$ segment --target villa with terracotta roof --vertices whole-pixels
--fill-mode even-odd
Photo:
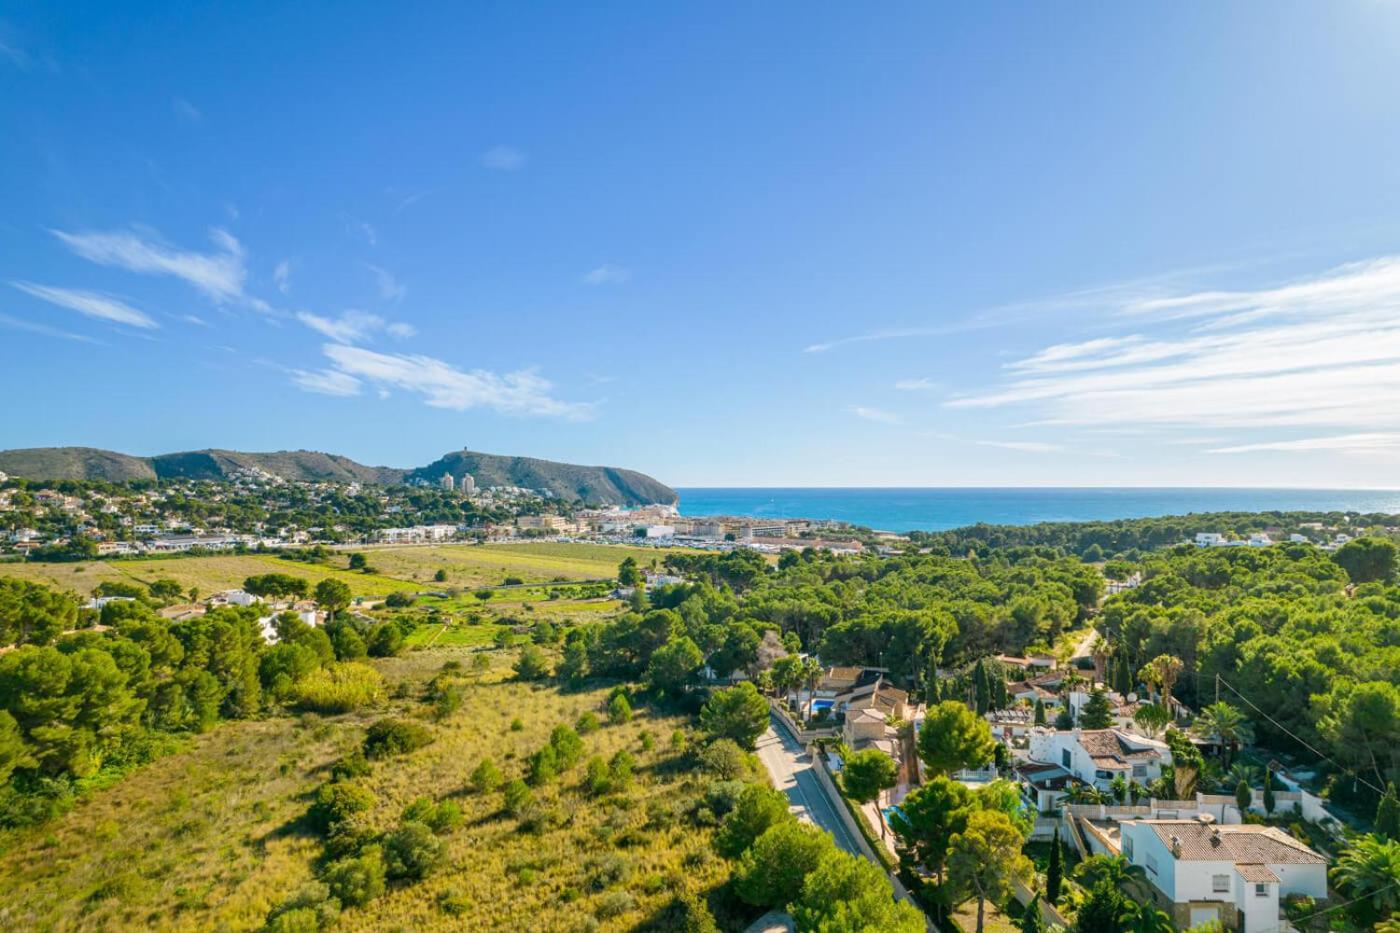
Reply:
[[[1253,933],[1280,929],[1280,900],[1295,893],[1319,900],[1328,897],[1326,858],[1279,828],[1249,824],[1221,825],[1205,817],[1196,819],[1167,819],[1122,820],[1119,825],[1122,855],[1133,865],[1142,867],[1163,907],[1171,912],[1178,928],[1184,929],[1218,919],[1225,927]]]
[[[1121,777],[1126,782],[1136,781],[1143,785],[1162,776],[1162,767],[1172,763],[1171,751],[1166,743],[1117,729],[1060,731],[1044,729],[1032,730],[1028,740],[1029,758],[1034,761],[1058,764],[1079,780],[1104,790],[1110,790],[1114,778]]]

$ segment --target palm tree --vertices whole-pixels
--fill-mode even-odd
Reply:
[[[1120,917],[1125,933],[1174,933],[1176,928],[1170,916],[1164,911],[1149,903],[1130,900],[1125,903],[1123,911]]]
[[[1109,798],[1107,794],[1093,785],[1085,783],[1077,783],[1069,788],[1065,794],[1065,799],[1072,804],[1103,804],[1109,802]]]
[[[808,657],[803,660],[802,669],[803,679],[807,687],[808,696],[805,720],[811,720],[815,686],[825,672],[823,667],[814,657]]]
[[[1344,894],[1355,902],[1349,912],[1360,925],[1368,927],[1400,910],[1400,841],[1385,840],[1373,835],[1361,836],[1340,858],[1332,873],[1333,881]]]
[[[1233,753],[1239,746],[1250,744],[1253,740],[1253,728],[1249,721],[1239,709],[1224,701],[1219,701],[1204,708],[1197,717],[1192,727],[1201,737],[1212,739],[1224,748],[1224,766],[1229,769]]]
[[[1221,778],[1220,786],[1230,793],[1242,782],[1253,788],[1260,785],[1261,777],[1261,768],[1238,761],[1229,767],[1228,771]]]
[[[1146,665],[1139,673],[1139,678],[1155,688],[1162,697],[1162,704],[1169,712],[1172,708],[1172,690],[1184,666],[1180,659],[1167,655],[1159,655]]]

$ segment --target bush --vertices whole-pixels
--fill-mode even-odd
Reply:
[[[538,787],[548,783],[556,777],[560,770],[556,752],[552,745],[547,745],[529,757],[527,764],[527,780],[530,785]]]
[[[575,724],[575,729],[579,735],[584,735],[597,731],[600,727],[600,722],[598,717],[593,711],[585,711],[578,718]]]
[[[756,839],[771,827],[792,819],[786,796],[776,789],[754,784],[746,787],[739,797],[734,810],[724,817],[714,841],[716,850],[727,857],[736,858],[752,845]]]
[[[325,871],[324,880],[332,894],[345,906],[362,906],[382,894],[385,889],[385,868],[381,851],[376,847],[370,847],[358,856],[341,859],[330,864]]]
[[[614,725],[619,725],[627,723],[632,719],[633,711],[631,705],[624,694],[617,692],[609,702],[608,707],[608,713],[609,721]]]
[[[706,791],[704,797],[704,804],[718,817],[723,817],[733,810],[748,784],[741,780],[721,780],[712,783]]]
[[[510,781],[504,788],[504,804],[507,811],[514,815],[519,816],[525,806],[533,800],[533,794],[525,782],[517,778]]]
[[[340,914],[340,901],[332,896],[327,885],[320,882],[310,882],[303,885],[269,914],[266,925],[267,930],[282,933],[315,933],[323,927],[331,927]]]
[[[348,623],[340,623],[328,631],[336,658],[340,660],[357,660],[367,656],[368,650],[364,640],[356,629]]]
[[[436,834],[441,835],[459,828],[464,821],[460,806],[453,801],[447,800],[436,803],[425,797],[416,798],[404,811],[401,819],[403,823],[415,822],[428,826]]]
[[[370,772],[370,766],[361,749],[357,749],[337,760],[338,761],[332,766],[331,775],[333,781],[342,781],[364,776]]]
[[[370,811],[377,802],[374,794],[362,786],[351,781],[338,781],[322,785],[317,792],[315,800],[308,813],[311,824],[323,833],[329,832],[339,823],[356,814]]]
[[[518,679],[524,681],[534,681],[543,679],[551,675],[548,660],[540,649],[532,645],[526,645],[521,650],[513,669]]]
[[[357,856],[377,841],[378,835],[368,813],[355,813],[337,822],[331,827],[324,844],[324,854],[327,861]]]
[[[552,730],[549,744],[554,749],[558,770],[563,771],[570,770],[581,758],[583,750],[583,744],[576,731],[567,725],[559,725]]]
[[[420,880],[438,868],[443,860],[443,845],[428,825],[414,821],[407,821],[387,836],[384,845],[384,858],[387,877]]]
[[[632,864],[627,858],[614,854],[609,854],[594,860],[589,875],[589,883],[591,888],[596,891],[601,891],[625,882],[631,876]]]
[[[471,773],[469,780],[472,787],[477,793],[488,793],[500,787],[503,780],[503,775],[492,759],[488,757],[482,760]]]
[[[395,622],[383,622],[370,629],[367,640],[368,653],[372,656],[379,657],[385,657],[396,656],[403,650],[404,636],[402,631]]]
[[[600,919],[609,919],[628,912],[635,908],[636,904],[635,898],[629,893],[624,891],[613,891],[600,897],[594,911],[595,916]]]
[[[384,681],[379,672],[365,664],[354,662],[340,662],[311,673],[298,683],[294,692],[296,705],[303,709],[326,714],[343,713],[382,702],[385,697]]]
[[[408,593],[401,591],[394,591],[386,596],[384,602],[385,606],[391,608],[407,608],[413,606],[416,601],[416,597]]]
[[[367,731],[364,743],[364,753],[367,758],[372,760],[410,752],[431,743],[433,739],[432,733],[422,725],[407,720],[391,718],[384,718],[373,723]]]
[[[727,739],[719,739],[701,749],[698,754],[698,764],[703,771],[721,780],[741,780],[748,777],[751,771],[750,756],[740,748],[735,741]]]

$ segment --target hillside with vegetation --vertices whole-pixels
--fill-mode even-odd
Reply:
[[[310,595],[332,616],[316,628],[289,614],[276,619],[276,644],[257,634],[258,607],[165,617],[181,590],[155,582],[94,613],[60,592],[23,580],[0,583],[0,918],[24,928],[166,924],[184,929],[485,928],[738,930],[772,907],[806,930],[922,930],[916,909],[893,899],[883,867],[836,850],[827,834],[797,824],[750,751],[768,723],[767,699],[815,682],[827,665],[873,666],[929,709],[916,749],[927,771],[891,823],[900,879],[944,925],[1039,928],[1011,894],[1020,883],[1048,898],[1082,933],[1161,928],[1161,915],[1130,895],[1134,881],[1112,858],[1063,864],[1061,851],[1031,844],[1018,789],[1003,779],[971,792],[952,778],[961,768],[1008,767],[981,713],[1008,705],[998,654],[1059,653],[1090,638],[1092,663],[1116,689],[1151,697],[1179,763],[1143,794],[1234,793],[1285,762],[1351,824],[1325,828],[1271,808],[1266,819],[1330,853],[1336,897],[1323,926],[1348,931],[1372,928],[1394,910],[1386,892],[1400,886],[1400,806],[1386,789],[1400,778],[1400,561],[1390,540],[1364,537],[1330,553],[1303,543],[1261,548],[1173,548],[1109,567],[1140,577],[1140,585],[1106,597],[1101,568],[1049,548],[988,549],[970,557],[914,552],[888,558],[791,551],[774,564],[750,550],[655,554],[686,582],[635,589],[625,605],[577,585],[538,583],[535,597],[459,589],[429,598],[397,593],[380,608],[355,608],[340,572],[312,576],[314,564],[250,578],[245,587],[271,598]],[[892,781],[883,751],[847,756],[841,787],[856,807]],[[624,585],[642,582],[638,556],[628,554],[615,574]],[[705,681],[703,667],[752,678],[731,687]],[[1108,715],[1097,696],[1085,721]],[[373,576],[370,553],[355,571]]]
[[[226,481],[246,474],[266,474],[291,482],[321,482],[389,485],[412,481],[436,484],[446,472],[458,479],[471,474],[479,487],[506,486],[538,490],[565,501],[609,505],[673,504],[678,500],[675,491],[647,475],[617,467],[576,465],[532,458],[494,455],[463,450],[453,452],[424,467],[409,469],[364,465],[339,455],[306,450],[253,453],[215,449],[138,457],[93,448],[57,447],[0,450],[0,472],[16,477],[38,480],[78,480],[120,483],[136,480],[195,480]]]

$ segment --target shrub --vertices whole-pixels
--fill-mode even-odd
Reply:
[[[628,912],[636,906],[635,898],[629,893],[624,891],[612,891],[599,898],[594,911],[595,916],[600,919],[609,919]]]
[[[733,740],[721,739],[713,742],[701,749],[698,755],[698,762],[701,769],[707,773],[721,780],[736,780],[748,777],[751,769],[749,756]]]
[[[325,841],[324,854],[328,861],[356,856],[377,841],[378,835],[367,813],[355,813],[335,823],[330,829]]]
[[[596,891],[601,891],[625,882],[631,876],[632,864],[627,858],[614,854],[609,854],[594,860],[589,873],[589,883],[591,888]]]
[[[608,703],[608,719],[614,725],[621,725],[630,721],[633,713],[632,708],[625,695],[618,693]]]
[[[317,792],[315,801],[308,814],[311,824],[322,832],[329,832],[339,823],[356,814],[370,811],[377,802],[374,794],[362,786],[351,781],[338,781],[322,785]]]
[[[387,877],[420,880],[441,866],[443,856],[443,845],[428,825],[414,821],[407,821],[387,836],[384,845],[384,859]]]
[[[704,803],[716,816],[723,817],[733,810],[737,803],[740,796],[748,785],[745,781],[738,780],[722,780],[712,783],[706,791],[704,797]]]
[[[378,624],[369,630],[367,641],[368,652],[371,656],[380,657],[386,657],[395,656],[402,651],[404,640],[403,632],[395,622],[389,621]]]
[[[673,751],[679,752],[684,751],[687,745],[687,739],[686,734],[683,729],[678,728],[673,731],[670,740],[670,746]]]
[[[412,606],[416,601],[416,597],[408,593],[401,591],[394,591],[386,596],[384,602],[385,606],[391,608],[407,608]]]
[[[530,785],[538,787],[548,783],[556,777],[560,770],[556,753],[552,745],[547,745],[529,757],[527,765],[527,780]]]
[[[525,782],[517,778],[506,784],[504,790],[504,804],[507,811],[514,815],[519,816],[525,806],[533,800],[533,794]]]
[[[585,779],[585,784],[591,794],[600,795],[608,793],[611,789],[611,775],[606,761],[599,754],[590,758],[586,766]]]
[[[492,759],[488,757],[482,760],[471,773],[469,780],[472,787],[477,793],[488,793],[500,787],[503,780],[503,775]]]
[[[518,679],[524,681],[537,681],[549,676],[550,672],[548,661],[543,652],[533,645],[526,645],[521,650],[513,669]]]
[[[523,721],[518,717],[511,719],[509,727],[512,732],[522,731],[524,727]]]
[[[267,930],[283,933],[306,931],[311,933],[334,924],[340,913],[340,901],[331,896],[329,886],[320,882],[310,882],[303,885],[270,913],[267,919]]]
[[[364,776],[370,772],[370,766],[361,749],[356,749],[339,759],[332,767],[331,776],[333,781],[342,781]]]
[[[600,722],[598,716],[593,711],[585,711],[578,718],[575,724],[575,729],[579,735],[584,735],[597,731],[600,727]]]
[[[324,880],[332,894],[345,906],[362,906],[382,894],[385,889],[385,868],[381,851],[376,847],[370,847],[356,857],[341,859],[330,864],[325,871]]]
[[[437,897],[437,906],[442,912],[452,916],[461,916],[471,909],[472,903],[468,896],[455,889],[448,889],[439,893]]]
[[[384,681],[379,672],[365,664],[354,662],[340,662],[311,673],[298,683],[294,692],[296,705],[303,709],[321,713],[343,713],[381,702],[385,698]]]
[[[566,771],[572,768],[582,756],[583,744],[576,731],[567,725],[558,725],[551,731],[550,744],[555,753],[556,763],[560,771]]]
[[[440,835],[456,829],[462,825],[463,817],[460,807],[453,801],[447,800],[436,803],[425,797],[416,798],[404,811],[400,821],[405,823],[414,822],[428,826],[434,833]]]
[[[626,750],[619,750],[611,759],[609,763],[610,776],[613,789],[618,790],[625,790],[630,787],[635,763],[631,755]]]
[[[373,723],[367,731],[364,743],[364,753],[367,758],[372,760],[410,752],[431,743],[433,739],[432,733],[422,725],[407,720],[391,718],[384,718]]]

